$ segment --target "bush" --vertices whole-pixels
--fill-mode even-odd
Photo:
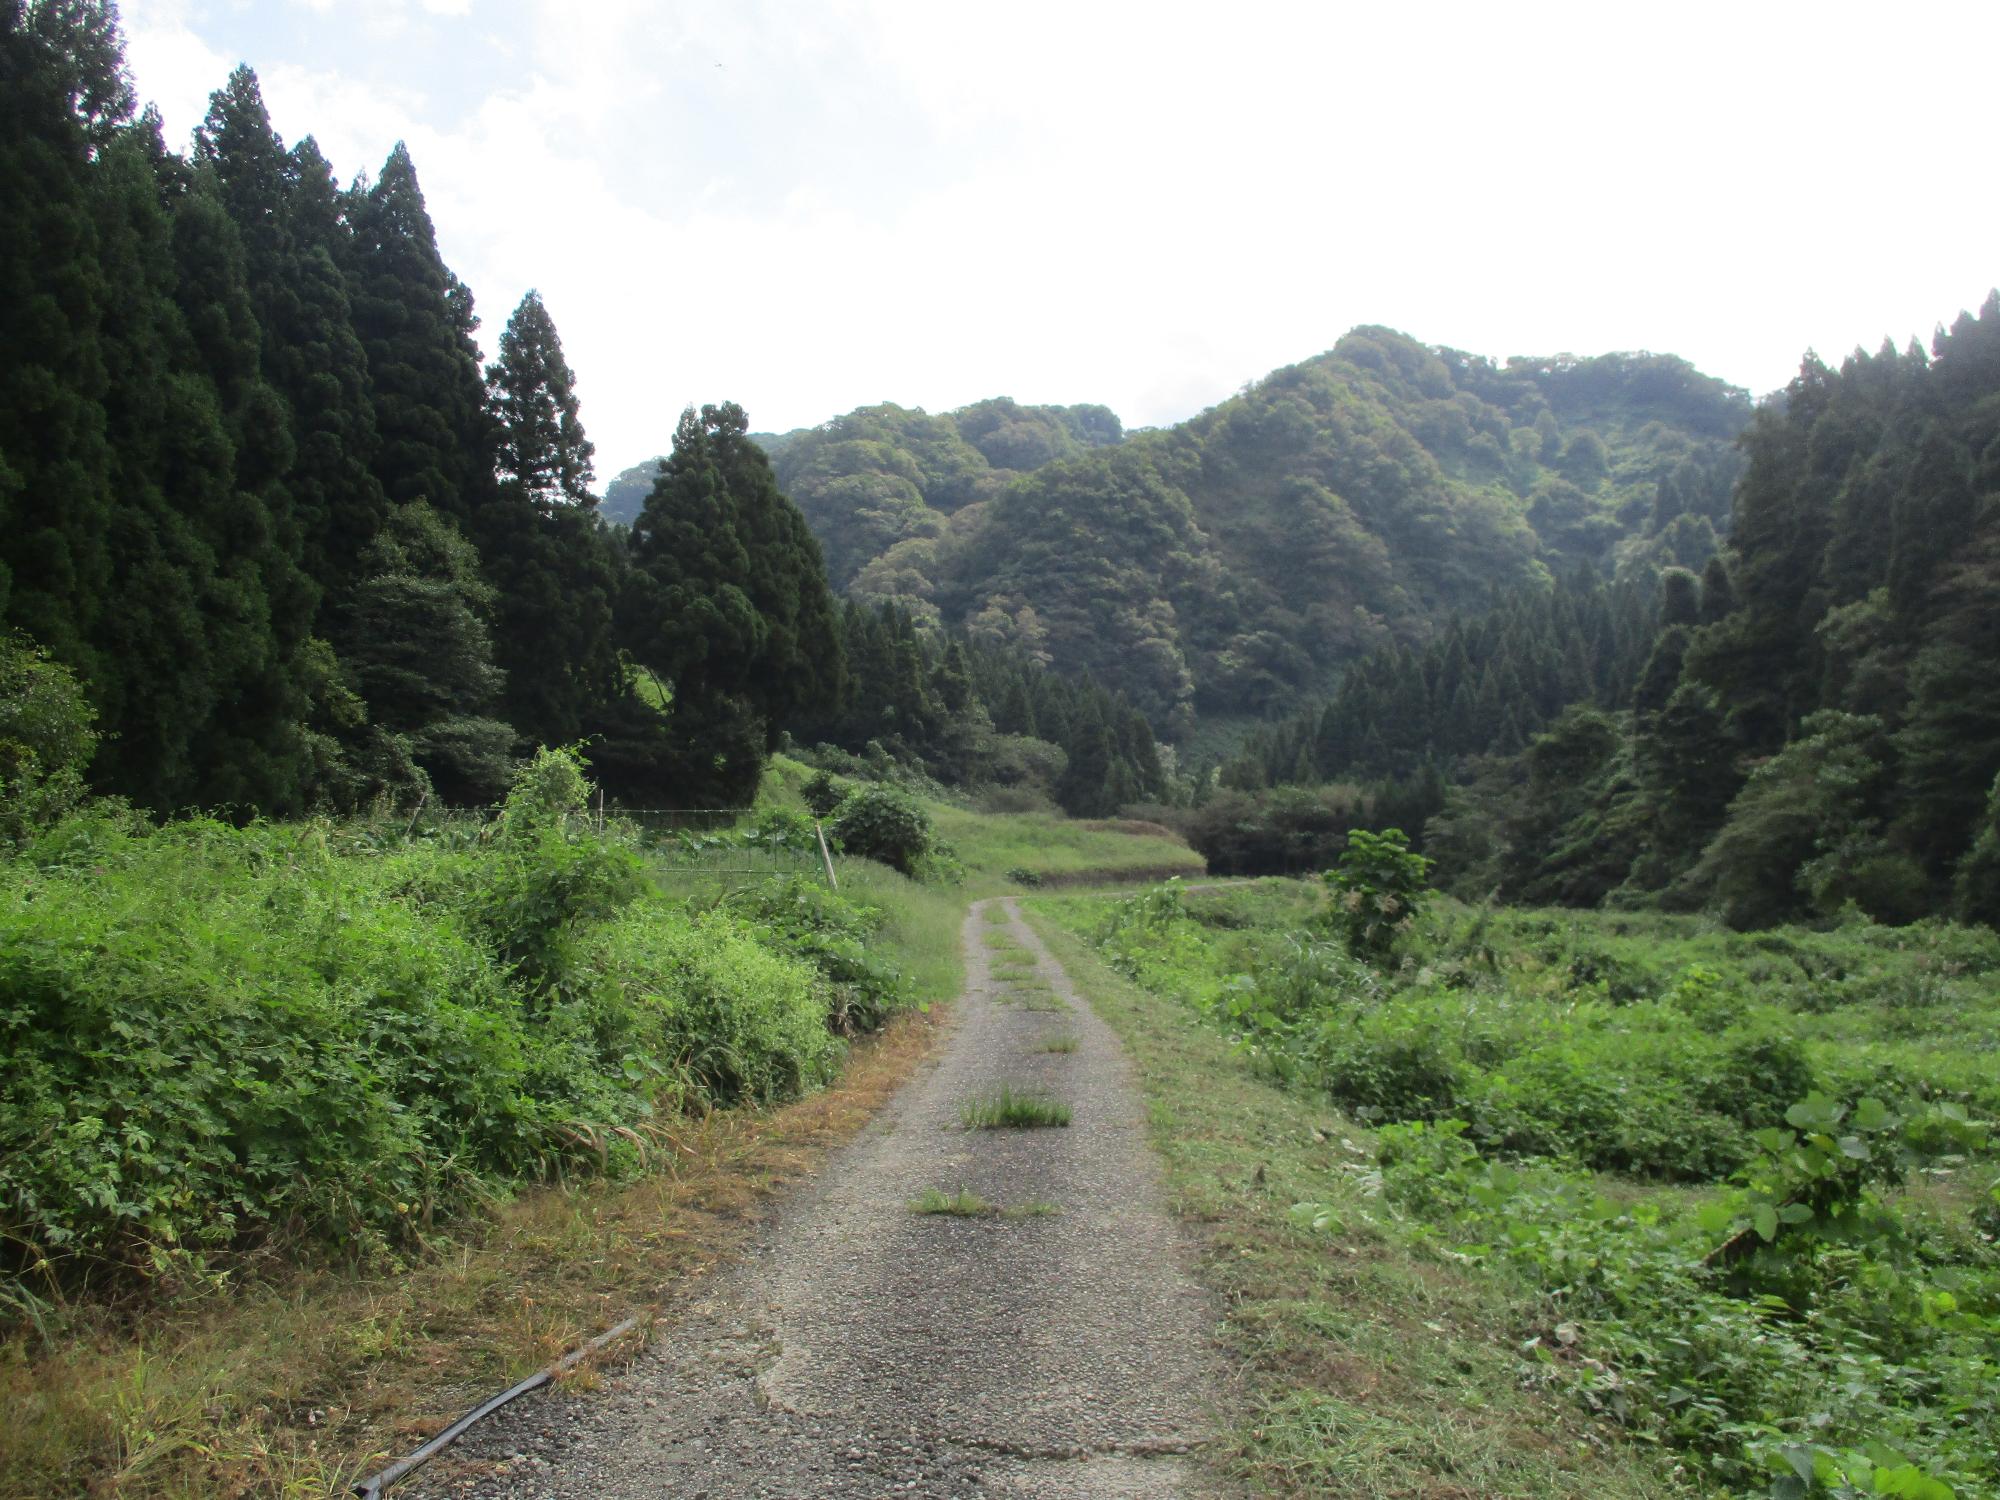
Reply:
[[[935,846],[930,816],[913,798],[887,785],[870,785],[855,790],[841,803],[831,830],[845,853],[876,860],[912,877]]]
[[[898,976],[866,951],[867,915],[828,904],[783,923],[775,909],[693,915],[646,890],[629,847],[588,832],[579,762],[554,752],[525,768],[498,824],[407,841],[376,828],[321,823],[236,829],[198,819],[154,829],[105,809],[64,820],[0,866],[0,1301],[10,1275],[82,1281],[108,1272],[170,1278],[211,1275],[214,1255],[267,1243],[336,1247],[365,1258],[417,1242],[419,1228],[566,1162],[616,1173],[635,1165],[654,1109],[777,1099],[825,1080],[841,1054],[828,1025],[857,1026],[899,999]]]
[[[907,985],[899,968],[869,945],[884,923],[881,911],[846,900],[812,879],[789,878],[742,890],[732,898],[732,908],[771,937],[774,944],[811,962],[826,981],[828,992],[827,1025],[834,1034],[845,1036],[879,1029],[894,1012],[910,1007]]]
[[[59,820],[85,799],[83,775],[96,748],[95,712],[72,673],[22,636],[0,633],[0,846],[19,843]]]
[[[802,798],[813,817],[823,819],[832,815],[847,795],[846,789],[825,769],[819,769],[805,781],[799,790]]]
[[[359,860],[330,854],[325,827],[233,829],[192,821],[152,833],[95,834],[96,864],[74,872],[9,868],[0,902],[0,1239],[29,1255],[168,1271],[192,1254],[284,1234],[365,1248],[402,1241],[411,1225],[465,1203],[483,1182],[528,1176],[572,1148],[565,1133],[571,1122],[627,1123],[645,1109],[646,1097],[615,1086],[584,1025],[531,1025],[488,948],[444,906],[407,894],[424,883],[428,855]]]
[[[827,1028],[827,1000],[817,972],[807,960],[760,943],[754,930],[724,910],[692,920],[660,906],[644,905],[628,911],[598,934],[591,950],[594,972],[629,1011],[639,1054],[633,1061],[658,1076],[687,1080],[700,1103],[772,1102],[826,1082],[839,1063],[840,1047]]]
[[[1351,831],[1337,867],[1321,877],[1333,892],[1332,920],[1357,955],[1378,960],[1388,956],[1419,913],[1432,861],[1410,851],[1407,838],[1400,829],[1390,828],[1378,834],[1357,827]]]

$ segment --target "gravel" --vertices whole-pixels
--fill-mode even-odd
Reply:
[[[1008,900],[1005,924],[988,923],[978,902],[963,927],[968,983],[942,1054],[768,1221],[754,1250],[715,1280],[628,1370],[591,1393],[531,1395],[483,1424],[406,1488],[417,1495],[511,1500],[768,1497],[1198,1497],[1220,1492],[1194,1452],[1214,1432],[1222,1369],[1208,1338],[1217,1313],[1190,1276],[1191,1246],[1165,1210],[1161,1172],[1144,1140],[1142,1108],[1123,1051]],[[967,1131],[959,1122],[964,1102],[1003,1083],[1043,1090],[1073,1108],[1068,1128]],[[917,1215],[908,1206],[928,1188],[969,1189],[997,1208],[1049,1203],[1059,1211],[1034,1217]],[[1007,932],[1033,955],[1045,992],[1023,992],[992,980],[986,932]],[[1079,1039],[1073,1053],[1046,1053],[1040,1044],[1061,1033]]]

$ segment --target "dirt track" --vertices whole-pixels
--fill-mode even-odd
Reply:
[[[1005,924],[985,922],[981,902],[966,917],[967,986],[942,1054],[770,1221],[755,1251],[716,1282],[626,1373],[593,1395],[529,1398],[472,1433],[451,1457],[461,1476],[423,1475],[411,1488],[434,1496],[545,1497],[836,1497],[917,1496],[1156,1497],[1213,1495],[1190,1452],[1206,1437],[1221,1378],[1206,1337],[1215,1315],[1188,1273],[1188,1246],[1165,1210],[1159,1170],[1144,1140],[1143,1113],[1124,1055],[1012,904]],[[1041,1090],[1073,1107],[1068,1128],[965,1130],[959,1117],[964,1102],[1005,1082]],[[1057,1212],[1031,1217],[917,1215],[908,1206],[927,1189],[968,1189],[998,1208],[1051,1204]],[[987,934],[1003,933],[1029,952],[1033,975],[996,979]],[[1043,1044],[1067,1033],[1076,1050],[1052,1054]]]

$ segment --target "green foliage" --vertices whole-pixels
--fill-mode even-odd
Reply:
[[[631,535],[632,573],[619,601],[620,637],[638,663],[672,686],[668,746],[681,806],[728,806],[748,799],[782,723],[820,708],[833,697],[840,675],[840,646],[820,553],[795,506],[780,492],[763,452],[748,440],[742,408],[727,403],[681,414],[673,456],[665,462]]]
[[[825,769],[817,769],[801,788],[801,796],[814,818],[824,819],[832,815],[849,794]]]
[[[383,1258],[417,1247],[453,1216],[518,1182],[559,1170],[628,1170],[641,1159],[660,1111],[786,1098],[831,1076],[845,1035],[878,1026],[914,991],[879,940],[885,917],[803,883],[779,884],[697,913],[649,890],[635,849],[590,831],[580,760],[573,751],[543,751],[522,770],[496,824],[402,837],[403,826],[174,823],[157,830],[107,809],[72,816],[30,839],[0,872],[0,1285],[68,1285],[135,1275],[174,1285],[226,1275],[237,1253],[264,1245]]]
[[[1481,604],[1491,586],[1526,583],[1580,562],[1703,565],[1737,464],[1727,442],[1749,413],[1747,398],[1671,359],[1646,356],[1512,363],[1506,368],[1377,328],[1357,328],[1329,353],[1284,370],[1173,430],[1116,441],[1113,423],[989,402],[943,417],[869,407],[774,444],[778,473],[827,547],[834,582],[868,604],[892,599],[916,614],[963,626],[981,643],[1014,644],[1071,672],[1088,671],[1177,738],[1196,712],[1262,713],[1333,684],[1344,665],[1391,640],[1419,639],[1443,614]]]
[[[1103,915],[1078,901],[1065,919],[1096,930],[1109,960],[1150,988],[1181,998],[1230,1034],[1252,1064],[1378,1124],[1373,1175],[1352,1167],[1360,1192],[1298,1202],[1292,1219],[1304,1232],[1337,1234],[1355,1216],[1515,1292],[1522,1382],[1568,1393],[1594,1413],[1699,1459],[1708,1482],[1733,1492],[1792,1497],[1999,1493],[2000,1272],[1988,1126],[2000,1096],[1983,1058],[2000,1035],[2000,946],[1988,931],[1941,926],[1733,934],[1693,920],[1457,910],[1443,902],[1417,925],[1404,966],[1383,977],[1302,932],[1314,909],[1304,885],[1273,883],[1187,895],[1164,888]],[[1609,1173],[1701,1184],[1654,1195]]]
[[[542,749],[518,774],[501,813],[497,836],[480,857],[464,860],[456,899],[462,901],[471,922],[538,1009],[572,999],[579,985],[582,937],[630,904],[642,888],[637,855],[594,836],[584,815],[589,789],[577,751]]]
[[[724,912],[688,921],[662,921],[660,910],[630,907],[596,932],[585,957],[610,1016],[631,1039],[635,1057],[626,1071],[640,1082],[646,1077],[688,1080],[695,1100],[708,1103],[775,1102],[827,1082],[838,1064],[842,1049],[827,1029],[828,1004],[815,967]]]
[[[1428,874],[1433,861],[1410,850],[1407,836],[1397,827],[1375,833],[1363,828],[1350,829],[1337,867],[1321,877],[1332,893],[1331,917],[1353,952],[1376,961],[1387,957],[1417,917],[1428,888]]]
[[[1528,903],[1705,906],[1735,925],[1761,925],[1858,909],[1876,920],[1907,923],[1952,901],[1965,914],[1989,911],[1960,892],[1981,889],[1983,812],[2000,760],[2000,699],[1989,665],[2000,648],[2000,532],[1992,393],[2000,362],[2000,293],[1921,348],[1855,354],[1836,372],[1809,355],[1796,380],[1749,425],[1726,551],[1682,553],[1691,522],[1710,528],[1725,512],[1688,494],[1728,494],[1691,470],[1660,479],[1655,522],[1673,516],[1644,547],[1626,548],[1617,584],[1607,588],[1590,573],[1516,592],[1476,621],[1450,621],[1422,650],[1386,643],[1345,672],[1334,702],[1253,734],[1221,779],[1240,788],[1357,780],[1429,766],[1457,783],[1435,825],[1419,830],[1453,888]],[[1596,471],[1605,450],[1581,436],[1561,449],[1564,485]],[[1551,485],[1534,525],[1546,540],[1568,501]]]
[[[928,857],[938,849],[930,817],[917,800],[886,784],[857,787],[839,806],[830,829],[845,853],[876,860],[906,875],[915,875]]]
[[[83,775],[96,749],[95,713],[71,672],[21,636],[0,634],[0,845],[17,844],[59,819],[82,801],[85,793]]]
[[[915,1004],[908,979],[878,941],[886,919],[881,909],[841,899],[815,880],[795,878],[743,889],[731,898],[731,907],[747,921],[771,935],[784,950],[806,958],[820,971],[828,991],[827,1024],[836,1035],[846,1036],[877,1030],[895,1013]]]

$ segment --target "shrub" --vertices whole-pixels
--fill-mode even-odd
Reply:
[[[92,864],[72,871],[9,866],[0,895],[0,1239],[33,1257],[169,1271],[190,1266],[189,1256],[282,1234],[365,1249],[404,1240],[410,1227],[469,1201],[482,1181],[518,1179],[574,1149],[573,1122],[626,1123],[646,1108],[646,1095],[626,1092],[569,1009],[548,1025],[528,1024],[500,966],[446,906],[412,895],[430,855],[359,859],[330,853],[325,826],[239,831],[198,820],[151,832],[95,831]]]
[[[83,801],[86,791],[82,775],[96,750],[95,713],[71,671],[23,637],[0,632],[0,845],[22,842],[35,832],[50,826]]]
[[[649,903],[633,907],[595,936],[591,956],[595,973],[629,1010],[640,1056],[656,1074],[685,1078],[702,1104],[777,1101],[824,1082],[837,1066],[842,1050],[827,1028],[827,1000],[818,974],[807,960],[758,943],[755,932],[727,910],[693,919],[664,906]]]
[[[1408,839],[1400,829],[1390,828],[1378,834],[1357,827],[1351,831],[1337,867],[1322,876],[1333,893],[1332,919],[1355,953],[1375,960],[1387,957],[1420,910],[1432,861],[1409,850]]]
[[[814,817],[822,819],[832,816],[847,794],[845,789],[826,769],[819,769],[802,784],[799,794]]]
[[[887,785],[869,785],[855,790],[840,804],[832,829],[845,853],[876,860],[912,877],[934,846],[933,831],[927,812],[913,798]]]
[[[155,829],[102,809],[62,821],[0,867],[0,1302],[10,1275],[81,1281],[110,1272],[170,1278],[213,1275],[214,1255],[266,1243],[333,1246],[364,1258],[416,1242],[419,1228],[567,1160],[616,1173],[633,1164],[655,1106],[777,1099],[826,1079],[841,1053],[828,1022],[892,1004],[897,982],[859,940],[868,918],[834,906],[799,919],[797,934],[723,910],[697,917],[646,892],[629,848],[589,835],[578,762],[559,752],[526,767],[498,825],[414,843],[328,823],[237,829],[199,819]]]
[[[578,938],[585,928],[614,916],[643,888],[638,858],[631,849],[591,834],[585,812],[590,791],[575,750],[543,750],[518,772],[502,813],[497,836],[487,849],[461,858],[451,870],[450,893],[493,947],[496,957],[519,977],[531,1000],[538,1002],[570,985]]]
[[[884,921],[880,911],[842,898],[814,880],[791,878],[744,889],[731,898],[732,908],[771,937],[773,944],[814,964],[825,981],[828,994],[827,1024],[835,1034],[845,1036],[879,1029],[894,1012],[910,1007],[907,984],[899,968],[869,945]]]

